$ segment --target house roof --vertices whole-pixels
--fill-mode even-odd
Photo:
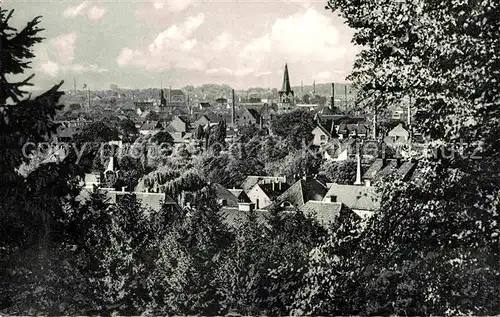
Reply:
[[[382,159],[376,159],[364,174],[362,178],[365,179],[371,180],[375,178],[377,173],[383,168],[384,163]]]
[[[286,182],[286,177],[282,176],[263,176],[251,175],[246,177],[242,184],[242,189],[246,192],[259,183],[270,182],[280,182],[280,181],[284,183]]]
[[[275,204],[279,205],[286,202],[294,206],[299,207],[303,205],[310,200],[322,200],[324,196],[327,192],[327,189],[324,184],[323,184],[316,179],[301,179],[296,182],[287,190],[281,195],[277,198]]]
[[[247,107],[248,114],[249,112],[257,122],[259,120],[260,116],[259,112],[255,109],[248,109]]]
[[[272,200],[273,200],[279,196],[283,193],[288,189],[289,189],[290,185],[286,183],[277,183],[273,182],[273,183],[260,184],[256,184],[255,186],[259,186],[266,195]]]
[[[403,127],[401,123],[399,124],[391,130],[388,133],[389,136],[400,136],[407,137],[409,136],[409,132]]]
[[[372,211],[378,210],[380,207],[380,198],[376,191],[375,187],[364,186],[332,184],[326,195],[323,201],[327,200],[329,196],[336,196],[336,202],[342,203],[348,207],[354,209]]]
[[[329,133],[321,124],[318,124],[315,128],[315,129],[314,128],[312,132],[313,134],[315,130],[318,130],[320,131],[329,137],[331,137],[330,131]]]
[[[148,121],[144,123],[143,124],[140,128],[140,130],[156,130],[162,127],[161,126],[159,122],[160,121]]]
[[[396,176],[402,178],[403,180],[407,180],[412,176],[413,172],[415,169],[417,164],[412,162],[404,162],[395,173]]]
[[[237,197],[229,190],[220,184],[215,184],[214,186],[215,190],[215,194],[217,198],[217,199],[226,201],[226,206],[231,207],[238,207],[238,203],[239,201]]]
[[[249,198],[245,192],[244,193],[243,189],[228,189],[233,195],[237,197],[240,202],[251,202]]]
[[[379,180],[386,176],[390,175],[396,172],[398,168],[398,161],[396,160],[389,160],[385,167],[380,170],[375,176],[374,180]]]
[[[328,224],[334,222],[340,214],[343,208],[345,208],[342,203],[334,202],[326,202],[320,201],[310,200],[298,209],[306,215],[311,216],[318,220],[321,224]]]
[[[368,126],[364,124],[351,123],[341,122],[339,126],[339,133],[349,133],[353,131],[357,134],[367,134],[368,132]]]

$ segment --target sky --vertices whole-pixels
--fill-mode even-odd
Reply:
[[[12,21],[18,29],[35,16],[42,16],[41,23],[45,40],[34,48],[36,55],[31,72],[35,74],[34,89],[46,89],[63,79],[65,83],[62,89],[72,89],[75,79],[78,89],[85,84],[92,89],[107,89],[113,84],[123,88],[180,87],[187,85],[216,84],[227,84],[236,89],[246,89],[251,87],[280,88],[282,82],[284,65],[288,65],[292,85],[334,82],[343,82],[350,71],[359,48],[351,44],[352,31],[337,14],[325,9],[326,0],[243,0],[102,0],[98,1],[42,0],[3,0],[3,8],[16,10]]]

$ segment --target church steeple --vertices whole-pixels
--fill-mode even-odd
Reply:
[[[166,98],[164,96],[164,92],[162,88],[160,91],[160,102],[161,106],[166,106]]]
[[[288,68],[286,63],[285,66],[283,82],[281,91],[288,95],[291,91],[292,93],[290,82]]]

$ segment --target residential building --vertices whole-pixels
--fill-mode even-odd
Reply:
[[[374,212],[380,209],[380,197],[374,187],[351,185],[327,184],[329,187],[328,191],[324,197],[323,202],[336,203],[341,203],[348,207],[361,217],[364,218],[371,215]]]
[[[284,192],[280,196],[275,199],[274,205],[284,207],[300,208],[302,206],[307,202],[311,200],[321,201],[327,192],[328,190],[325,185],[318,180],[310,177],[304,176],[302,179],[298,180]]]
[[[267,183],[255,184],[251,189],[247,191],[247,195],[251,201],[251,202],[255,204],[255,209],[262,209],[267,207],[273,204],[274,200],[284,192],[290,187],[287,183],[279,182],[271,182]]]
[[[139,129],[139,133],[145,135],[153,135],[159,132],[162,128],[162,126],[160,122],[158,121],[145,121]]]
[[[312,132],[313,136],[313,144],[317,146],[322,146],[326,144],[331,140],[332,136],[329,131],[326,130],[322,125],[318,124]]]

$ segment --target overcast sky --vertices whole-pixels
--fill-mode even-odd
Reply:
[[[180,87],[188,84],[199,85],[206,83],[224,83],[238,89],[253,87],[279,88],[282,80],[284,64],[288,63],[292,85],[299,86],[302,79],[305,85],[314,82],[344,82],[358,50],[351,43],[352,32],[335,13],[325,10],[326,1],[238,0],[112,0],[102,1],[30,0],[4,0],[3,8],[17,10],[14,19],[16,26],[21,26],[29,19],[41,14],[45,41],[35,48],[37,57],[32,66],[36,75],[34,81],[36,88],[45,89],[61,79],[65,79],[64,89],[72,89],[74,77],[79,89],[85,83],[93,89],[108,89],[111,83],[126,88],[144,88],[165,86]]]

